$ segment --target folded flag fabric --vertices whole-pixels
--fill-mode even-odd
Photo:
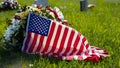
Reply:
[[[105,57],[110,55],[108,53],[106,50],[103,50],[94,46],[90,46],[87,40],[84,36],[74,29],[70,27],[59,23],[59,22],[45,18],[39,15],[35,14],[31,12],[29,14],[27,23],[26,34],[22,48],[22,51],[29,54],[36,54],[52,56],[60,58],[66,60],[74,60],[72,59],[79,60],[84,60],[99,61],[99,59],[103,56]]]

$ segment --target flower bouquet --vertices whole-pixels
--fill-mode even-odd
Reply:
[[[7,22],[9,25],[7,28],[7,29],[4,35],[5,41],[5,46],[7,46],[7,48],[14,48],[14,49],[18,48],[20,49],[23,43],[23,41],[25,37],[26,30],[27,20],[29,12],[34,12],[32,13],[38,14],[47,18],[58,21],[62,24],[66,25],[70,25],[69,24],[66,19],[65,21],[64,18],[64,17],[62,13],[59,8],[55,7],[54,8],[48,7],[49,6],[43,8],[43,7],[38,6],[35,4],[31,5],[33,6],[25,6],[23,7],[19,10],[17,12],[14,16],[13,19],[12,19]]]
[[[20,3],[19,5],[17,0],[4,0],[4,1],[0,3],[0,10],[7,10],[14,9],[18,9],[20,7]]]

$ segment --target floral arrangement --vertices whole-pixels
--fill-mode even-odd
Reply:
[[[13,9],[18,9],[20,7],[20,3],[19,5],[17,0],[4,0],[4,1],[0,3],[0,10],[4,10]]]
[[[13,19],[6,23],[10,23],[9,26],[8,26],[6,31],[4,35],[5,42],[5,46],[7,46],[21,48],[25,35],[26,29],[27,20],[29,12],[31,11],[35,13],[50,19],[58,21],[62,24],[69,25],[67,21],[68,20],[64,20],[64,17],[62,13],[59,9],[60,8],[54,7],[55,8],[48,7],[48,6],[44,8],[36,5],[36,4],[31,5],[33,6],[25,6],[21,8],[23,9],[21,9],[17,12],[13,18]]]

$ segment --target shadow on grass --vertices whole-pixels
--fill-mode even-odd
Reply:
[[[4,48],[4,42],[3,44],[4,41],[2,36],[3,36],[1,33],[0,38],[0,68],[9,68],[10,65],[10,68],[17,68],[15,67],[20,68],[24,68],[21,66],[25,65],[26,67],[26,64],[34,63],[35,61],[40,62],[38,61],[45,63],[46,63],[46,60],[50,62],[51,64],[55,64],[53,63],[58,64],[59,61],[61,61],[56,58],[42,56],[42,58],[40,55],[36,54],[35,55],[33,54],[28,54],[24,53],[17,49],[7,50],[9,49]]]
[[[8,12],[13,11],[17,11],[19,9],[0,9],[0,12],[3,12],[10,11]]]
[[[10,66],[20,68],[22,68],[23,65],[27,66],[29,66],[25,64],[27,64],[34,63],[37,59],[37,63],[40,59],[41,62],[43,60],[44,61],[48,60],[50,63],[51,64],[56,63],[54,64],[58,64],[59,61],[61,61],[56,58],[48,57],[43,57],[42,55],[42,57],[39,55],[29,54],[23,53],[19,51],[13,51],[15,50],[9,51],[4,49],[0,47],[0,67],[5,68]],[[17,67],[18,66],[20,67]]]

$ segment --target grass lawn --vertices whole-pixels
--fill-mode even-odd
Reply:
[[[120,2],[119,2],[115,0],[108,1],[110,0],[89,0],[89,3],[91,3],[95,4],[95,7],[86,11],[82,12],[80,10],[80,3],[79,5],[80,0],[49,0],[49,5],[53,7],[56,6],[60,8],[64,15],[66,20],[67,20],[71,23],[71,27],[75,29],[85,36],[88,40],[90,44],[107,50],[109,52],[110,56],[111,57],[107,57],[103,60],[98,63],[96,63],[85,61],[80,61],[74,60],[69,62],[65,61],[59,60],[56,58],[46,57],[42,57],[38,55],[31,55],[25,54],[21,52],[17,51],[9,51],[4,49],[3,46],[3,36],[7,27],[6,22],[6,18],[10,18],[9,19],[13,17],[17,10],[5,11],[1,11],[0,14],[0,68],[120,68],[120,28]],[[25,5],[32,5],[32,4],[34,0],[18,0],[18,1],[22,6]],[[1,3],[2,0],[0,0]]]

